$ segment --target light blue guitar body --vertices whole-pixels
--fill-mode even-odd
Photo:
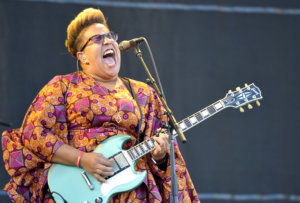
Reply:
[[[68,203],[82,203],[86,202],[91,203],[100,202],[107,203],[113,196],[115,194],[131,190],[135,188],[141,184],[145,178],[146,174],[146,171],[139,173],[134,170],[137,160],[130,162],[131,158],[125,160],[130,164],[124,169],[115,175],[107,179],[107,183],[101,183],[91,175],[85,172],[93,188],[92,190],[81,173],[85,170],[78,167],[59,164],[53,164],[50,168],[48,175],[48,184],[54,198],[57,203],[64,202],[60,196],[55,193],[59,193]],[[101,153],[107,158],[109,158],[116,154],[120,154],[120,158],[122,159],[124,151],[122,147],[125,142],[131,139],[131,137],[127,135],[117,135],[107,139],[97,146],[94,152]]]

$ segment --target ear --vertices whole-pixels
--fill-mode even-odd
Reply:
[[[86,63],[87,62],[86,59],[85,54],[82,52],[77,52],[76,55],[77,55],[77,59],[82,63]]]

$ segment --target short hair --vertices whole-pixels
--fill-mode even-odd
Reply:
[[[77,59],[76,54],[79,50],[81,48],[77,47],[81,44],[81,41],[82,31],[89,26],[93,24],[98,23],[102,24],[108,28],[104,15],[100,9],[91,8],[87,8],[82,11],[72,20],[68,26],[67,31],[67,38],[65,42],[65,46],[67,47],[69,52]]]

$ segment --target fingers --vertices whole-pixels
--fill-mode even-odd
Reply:
[[[162,149],[167,149],[167,151],[170,147],[169,136],[168,134],[161,134],[163,133],[159,134],[159,137],[154,137],[155,140],[159,145]]]
[[[168,130],[165,128],[160,128],[158,129],[157,130],[158,135],[159,134],[164,133],[162,134],[167,134]]]
[[[112,169],[110,170],[105,171],[100,169],[98,169],[97,168],[96,173],[102,176],[109,176],[113,175]]]
[[[155,140],[155,144],[154,142],[155,148],[155,149],[152,154],[152,157],[156,160],[161,160],[164,156],[165,158],[166,153],[170,150],[169,135],[161,133],[160,132],[159,137],[153,137]]]
[[[113,175],[113,169],[112,167],[113,159],[107,160],[102,154],[98,154],[98,162],[95,166],[96,168],[95,172],[96,172],[95,178],[96,177],[98,181],[102,182],[106,182],[106,180],[102,177],[109,176]]]
[[[113,175],[113,169],[112,167],[113,159],[109,160],[101,154],[99,153],[90,152],[92,153],[86,153],[85,160],[84,158],[83,168],[92,175],[99,181],[102,182],[106,182],[106,181],[104,177]]]
[[[112,175],[113,168],[112,167],[108,167],[100,164],[97,164],[96,167],[96,172],[101,175]]]
[[[100,174],[94,173],[93,176],[100,182],[105,183],[106,181],[106,179],[99,175]]]
[[[155,151],[159,151],[158,152],[162,151],[162,150],[159,144],[157,143],[159,142],[156,142],[154,143],[155,147]]]
[[[101,154],[96,153],[97,155],[97,159],[98,157],[97,163],[98,163],[105,166],[111,167],[112,165],[113,160],[111,160],[113,159],[109,160]]]

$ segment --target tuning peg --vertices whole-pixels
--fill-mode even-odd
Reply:
[[[245,112],[245,111],[241,106],[239,109],[241,113]]]
[[[232,93],[232,90],[229,90],[228,93]]]
[[[239,87],[237,87],[236,90],[238,91],[242,88]]]
[[[259,101],[256,101],[257,106],[260,106],[261,105]]]
[[[248,104],[248,109],[253,109],[253,106],[250,104]]]
[[[245,83],[245,87],[248,87],[248,85],[249,84]]]

